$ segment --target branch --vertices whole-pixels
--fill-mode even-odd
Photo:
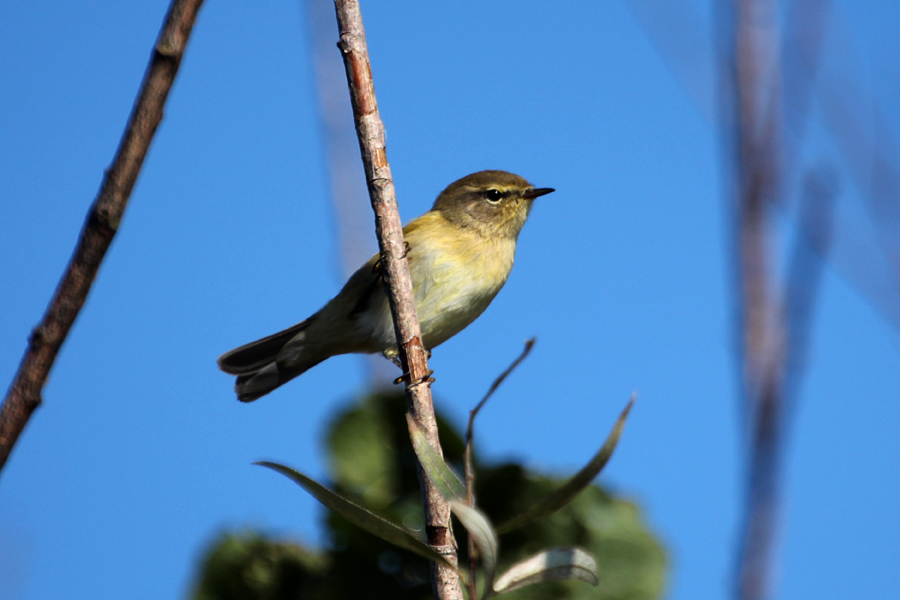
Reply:
[[[899,218],[900,174],[896,166],[896,142],[882,120],[882,113],[878,104],[871,105],[860,91],[865,87],[859,76],[865,71],[856,47],[846,41],[854,36],[847,29],[845,14],[832,14],[835,8],[833,0],[794,0],[788,3],[783,19],[784,31],[779,38],[781,44],[784,92],[782,97],[785,129],[783,164],[787,173],[788,190],[793,186],[794,175],[800,172],[803,160],[802,149],[811,118],[810,102],[814,98],[821,107],[817,118],[834,139],[835,147],[857,188],[871,221],[856,222],[847,215],[835,219],[833,241],[829,248],[830,258],[841,275],[854,285],[891,326],[900,330],[900,250],[895,243]],[[629,0],[629,5],[664,61],[704,116],[712,119],[707,71],[720,78],[728,78],[729,60],[712,60],[706,44],[709,32],[701,14],[681,0]],[[833,73],[819,66],[830,55],[840,55],[839,63],[848,65]],[[722,30],[732,29],[721,18],[713,29],[716,36],[727,37]],[[787,195],[779,205],[787,214],[793,203]],[[717,5],[726,12],[736,0],[724,0]],[[868,235],[871,224],[875,225],[877,235]]]
[[[737,296],[741,345],[743,395],[749,447],[749,464],[744,519],[738,551],[735,596],[739,600],[764,600],[769,597],[779,501],[779,477],[785,432],[785,384],[789,338],[783,295],[775,284],[773,225],[771,221],[771,207],[781,201],[783,188],[783,136],[780,119],[782,110],[781,67],[776,51],[778,36],[773,0],[736,0],[727,27],[732,36],[730,51],[733,79],[730,83],[734,132],[736,173],[735,232],[737,260]]]
[[[335,0],[340,37],[339,47],[343,55],[357,132],[372,206],[375,213],[375,224],[400,357],[405,373],[408,412],[431,446],[441,453],[432,401],[427,360],[420,330],[393,183],[386,155],[384,127],[378,111],[361,14],[357,0]],[[427,541],[453,564],[457,564],[456,550],[451,531],[449,505],[440,495],[419,466],[418,471],[425,509]],[[432,575],[435,597],[444,600],[463,598],[459,580],[452,570],[432,562]]]
[[[100,265],[118,228],[154,134],[163,116],[163,107],[174,80],[202,0],[173,0],[152,54],[152,58],[112,165],[106,172],[101,188],[88,214],[74,253],[41,322],[32,332],[27,349],[0,411],[0,469],[4,466],[13,447],[33,412],[42,402],[41,394],[57,355],[84,303]]]

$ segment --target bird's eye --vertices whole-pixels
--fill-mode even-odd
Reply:
[[[485,196],[488,201],[492,203],[497,203],[502,199],[503,195],[499,190],[495,189],[490,189],[485,192]]]

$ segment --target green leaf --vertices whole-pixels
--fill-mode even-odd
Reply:
[[[487,517],[479,510],[466,504],[459,500],[450,500],[450,509],[466,530],[480,550],[480,556],[486,579],[483,598],[486,598],[492,589],[492,584],[497,563],[498,553],[498,541],[497,536]]]
[[[392,544],[415,553],[434,562],[438,562],[459,573],[457,569],[440,554],[427,544],[416,537],[412,532],[389,521],[354,503],[293,469],[279,464],[266,461],[261,461],[254,464],[269,468],[284,475],[302,487],[322,504],[362,529]]]
[[[412,418],[407,413],[407,418],[412,444],[417,457],[425,473],[441,495],[447,500],[464,500],[466,496],[466,490],[464,485],[439,454],[431,446]]]
[[[496,529],[498,533],[505,533],[553,513],[570,502],[595,479],[605,466],[613,454],[623,429],[626,419],[636,399],[633,395],[622,412],[605,442],[589,463],[559,488],[533,507],[499,525]]]
[[[494,592],[498,594],[507,592],[536,583],[549,581],[572,580],[579,580],[587,582],[596,587],[598,583],[596,562],[590,554],[578,548],[557,548],[541,552],[514,565],[495,581],[493,588]]]

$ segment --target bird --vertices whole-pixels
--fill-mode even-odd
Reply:
[[[428,352],[461,331],[482,314],[506,282],[513,266],[518,237],[528,217],[535,199],[556,190],[549,188],[536,188],[520,176],[501,170],[485,170],[468,175],[452,183],[439,194],[431,209],[405,226],[403,234],[424,347]],[[284,330],[233,349],[221,355],[216,363],[223,372],[236,376],[235,391],[240,402],[249,402],[258,399],[332,356],[350,353],[380,353],[397,363],[398,351],[391,313],[381,274],[380,255],[376,254],[352,275],[337,295],[310,317]]]

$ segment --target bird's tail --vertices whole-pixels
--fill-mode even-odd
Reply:
[[[237,375],[235,391],[239,400],[243,402],[250,402],[270,392],[319,363],[324,358],[298,362],[294,361],[288,366],[279,362],[277,358],[284,346],[306,328],[310,321],[306,320],[282,331],[236,348],[223,354],[217,361],[219,368],[226,373]]]

